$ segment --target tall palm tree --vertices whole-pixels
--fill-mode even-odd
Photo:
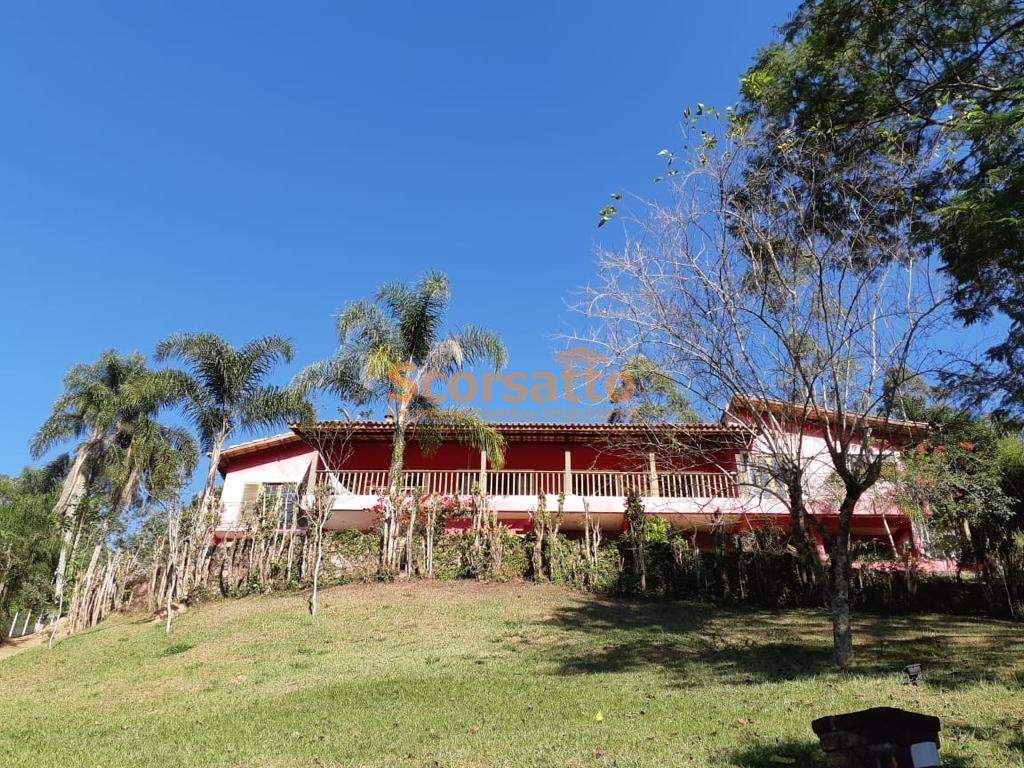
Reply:
[[[49,416],[37,432],[31,444],[32,455],[36,458],[54,446],[75,440],[79,440],[53,510],[62,527],[61,545],[54,577],[54,590],[58,600],[63,596],[67,566],[81,504],[90,486],[106,485],[115,499],[125,495],[124,485],[138,483],[129,476],[120,477],[117,470],[122,456],[131,452],[134,432],[143,424],[151,425],[158,411],[181,396],[180,386],[173,378],[147,370],[144,356],[136,353],[123,356],[112,350],[103,353],[94,364],[76,364],[64,377],[64,392],[56,401]]]
[[[455,373],[477,363],[490,363],[496,372],[504,366],[508,352],[495,333],[470,325],[450,334],[444,334],[442,325],[451,297],[451,284],[444,274],[432,271],[414,284],[391,283],[380,287],[373,302],[357,301],[344,309],[337,320],[338,350],[332,358],[306,367],[292,383],[306,393],[314,389],[331,392],[358,405],[375,404],[385,406],[394,423],[390,479],[390,502],[382,522],[382,566],[392,569],[397,535],[397,500],[401,490],[406,442],[409,429],[415,426],[419,437],[431,447],[448,434],[484,451],[494,467],[502,467],[504,443],[500,434],[466,408],[443,408],[424,390],[431,380],[444,382]]]
[[[291,342],[279,336],[267,336],[255,339],[238,348],[216,335],[208,333],[183,333],[171,336],[158,344],[156,355],[158,362],[176,358],[186,364],[187,372],[177,372],[185,389],[184,410],[197,431],[202,449],[210,453],[210,461],[200,507],[201,514],[208,512],[215,486],[219,461],[225,442],[235,432],[279,425],[291,421],[304,421],[313,418],[312,408],[304,394],[296,390],[268,385],[263,382],[277,364],[290,362],[295,354]]]
[[[111,506],[116,516],[133,505],[143,492],[149,499],[169,499],[185,485],[198,464],[199,452],[196,442],[188,429],[161,424],[150,416],[144,416],[127,423],[118,436],[112,451],[109,472],[113,480]]]

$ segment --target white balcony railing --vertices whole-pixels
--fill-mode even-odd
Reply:
[[[739,496],[739,485],[736,473],[666,472],[625,472],[598,470],[574,470],[570,472],[553,470],[488,470],[483,475],[478,470],[407,470],[403,472],[401,487],[406,491],[450,495],[470,495],[480,487],[482,479],[487,494],[494,496],[535,496],[541,493],[555,495],[562,493],[568,485],[569,495],[597,497],[623,497],[631,490],[636,490],[640,495],[667,498],[726,498]],[[387,492],[390,484],[389,470],[321,470],[319,476],[328,480],[339,495],[377,496]]]

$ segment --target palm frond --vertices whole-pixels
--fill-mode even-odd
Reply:
[[[360,373],[360,381],[365,388],[372,389],[391,380],[398,373],[398,367],[404,362],[397,355],[397,351],[389,345],[385,344],[368,350]]]
[[[392,307],[392,311],[398,322],[401,357],[417,364],[422,364],[430,350],[435,344],[443,317],[451,298],[451,288],[449,279],[442,272],[429,272],[411,288],[405,291],[403,302]]]
[[[339,342],[344,346],[349,345],[360,346],[368,348],[385,344],[393,344],[395,340],[395,330],[391,321],[378,305],[365,301],[357,301],[348,305],[338,316],[336,326]]]
[[[484,421],[473,411],[463,408],[440,409],[435,407],[419,410],[416,424],[417,438],[427,453],[437,448],[444,439],[453,439],[471,446],[484,452],[492,468],[501,469],[504,465],[505,441],[499,431],[492,425]]]
[[[302,422],[312,420],[314,413],[310,403],[302,392],[294,389],[265,386],[258,390],[251,392],[239,409],[239,428],[249,430],[264,427],[274,427],[293,422]]]
[[[30,443],[30,452],[33,458],[37,459],[52,447],[83,436],[87,430],[87,425],[80,415],[61,410],[53,412],[39,428]]]
[[[125,389],[147,373],[144,357],[137,353],[121,355],[112,349],[100,354],[97,362],[90,364],[76,364],[64,376],[64,392],[55,402],[50,414],[30,443],[32,454],[37,458],[49,448],[72,439],[80,438],[89,431],[104,432],[114,427],[126,408]]]
[[[364,404],[372,399],[375,392],[374,388],[367,388],[362,381],[362,370],[363,366],[362,355],[353,350],[341,350],[334,357],[308,365],[292,378],[291,387],[307,395],[315,391],[329,392],[356,404]]]
[[[426,372],[437,373],[446,379],[462,368],[466,360],[464,349],[457,339],[449,337],[439,341],[431,347],[424,359],[421,367]]]
[[[236,353],[237,367],[242,380],[246,383],[261,380],[271,372],[278,363],[290,363],[294,357],[294,345],[289,339],[279,336],[265,336],[253,340],[242,346]]]
[[[490,363],[495,372],[501,371],[507,363],[508,357],[507,349],[498,335],[491,331],[472,325],[467,325],[454,337],[462,347],[467,365],[473,365],[479,363]]]
[[[18,476],[18,480],[29,493],[48,493],[58,489],[69,471],[72,461],[69,454],[64,453],[39,468],[26,467]]]

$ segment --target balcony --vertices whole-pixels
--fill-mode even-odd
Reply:
[[[405,470],[401,487],[408,492],[447,495],[471,495],[480,487],[491,497],[516,496],[559,495],[568,489],[567,496],[622,498],[632,489],[645,497],[692,499],[735,498],[741,495],[737,473],[677,472],[627,472],[596,470],[488,470],[484,472],[473,470]],[[321,480],[326,479],[335,489],[339,496],[379,496],[388,492],[391,473],[387,470],[323,470],[317,473]]]

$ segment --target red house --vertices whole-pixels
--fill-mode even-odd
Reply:
[[[413,427],[406,450],[402,483],[410,492],[467,496],[482,488],[500,519],[512,530],[525,531],[540,494],[545,494],[548,510],[556,509],[561,496],[564,513],[563,530],[569,535],[582,530],[585,508],[612,538],[624,528],[624,497],[631,488],[641,495],[646,513],[662,517],[672,526],[694,532],[699,543],[714,526],[734,531],[757,526],[789,527],[789,513],[768,482],[757,479],[756,458],[764,435],[751,428],[754,409],[778,407],[773,403],[735,398],[719,423],[658,425],[591,423],[495,423],[506,442],[504,467],[493,468],[482,454],[451,437],[429,452],[420,445]],[[243,509],[262,498],[281,499],[284,519],[294,524],[315,481],[324,478],[334,487],[333,514],[327,527],[371,529],[376,525],[375,505],[390,483],[389,471],[393,425],[387,421],[323,421],[310,428],[294,426],[290,432],[229,447],[222,452],[219,469],[224,478],[219,536],[225,539],[237,533]],[[854,512],[853,537],[875,541],[893,553],[919,549],[911,519],[892,501],[890,490],[881,483]],[[803,426],[796,430],[793,420],[777,419],[780,430],[799,431],[810,474],[826,490],[830,471],[822,437],[828,415],[802,415]],[[877,435],[903,446],[923,437],[925,424],[888,421],[878,425]],[[815,507],[822,525],[828,527],[831,515],[825,491]]]

